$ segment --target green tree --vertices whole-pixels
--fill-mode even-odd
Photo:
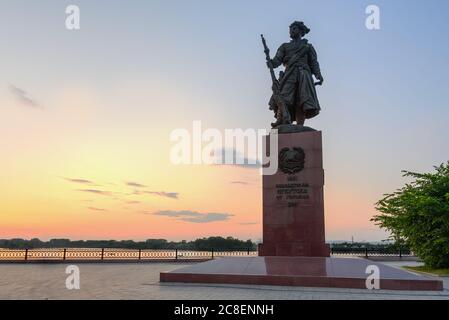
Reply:
[[[449,162],[434,168],[434,172],[422,174],[407,171],[403,171],[405,177],[410,177],[414,180],[395,192],[387,195],[376,203],[376,208],[380,213],[371,219],[378,225],[391,233],[391,238],[406,245],[420,257],[427,266],[434,268],[449,268]]]

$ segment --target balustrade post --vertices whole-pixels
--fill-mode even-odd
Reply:
[[[101,260],[104,260],[104,248],[102,248],[101,253]]]
[[[67,249],[65,248],[64,247],[63,254],[63,261],[67,260],[66,259],[66,253]]]
[[[26,248],[25,251],[25,255],[24,260],[27,261],[28,259],[28,248]]]
[[[139,249],[139,254],[138,259],[140,262],[141,258],[141,253],[142,249]]]

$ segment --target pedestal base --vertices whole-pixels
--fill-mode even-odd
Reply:
[[[374,262],[355,258],[293,257],[239,257],[237,258],[224,258],[201,263],[169,272],[161,272],[160,277],[160,282],[209,283],[235,284],[291,286],[318,287],[353,288],[366,289],[367,268],[370,264],[379,267],[380,281],[380,289],[389,290],[404,290],[443,291],[442,281],[433,278],[422,276]]]
[[[328,244],[320,244],[312,246],[310,243],[304,244],[300,242],[288,242],[284,243],[280,242],[278,243],[267,243],[259,244],[258,248],[259,256],[289,256],[293,257],[297,256],[316,257],[330,257],[330,248]]]

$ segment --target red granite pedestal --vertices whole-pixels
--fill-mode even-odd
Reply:
[[[263,175],[263,242],[259,247],[259,257],[224,258],[198,264],[169,272],[161,272],[160,282],[180,282],[268,285],[351,288],[366,288],[366,280],[369,275],[367,267],[374,265],[379,268],[380,289],[401,290],[443,290],[442,281],[422,276],[363,259],[329,258],[330,251],[325,242],[324,207],[323,191],[324,179],[322,152],[322,137],[319,131],[280,134],[278,140],[278,150],[279,160],[277,172],[273,175]],[[267,140],[266,151],[270,147]]]
[[[259,256],[319,256],[324,257],[329,256],[330,252],[329,248],[325,243],[324,210],[324,198],[323,194],[324,178],[322,147],[322,136],[320,131],[280,134],[278,139],[279,161],[277,174],[263,176],[263,243],[259,247]],[[269,139],[265,149],[269,149]]]

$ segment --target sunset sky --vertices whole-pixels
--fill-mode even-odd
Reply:
[[[273,116],[267,105],[272,89],[259,34],[264,34],[273,53],[288,38],[288,25],[295,20],[302,20],[312,29],[307,38],[317,50],[325,82],[318,90],[322,113],[306,124],[322,131],[324,144],[326,240],[382,240],[388,236],[369,220],[375,214],[374,202],[407,182],[400,170],[427,171],[449,159],[449,61],[448,1],[367,1],[355,0],[333,1],[198,1],[122,1],[0,0],[0,107],[0,238],[142,239],[161,238],[177,240],[219,235],[258,240],[262,233],[262,190],[260,172],[252,166],[175,165],[170,162],[170,133],[176,128],[191,130],[193,121],[200,120],[204,128],[268,129]],[[65,7],[70,4],[79,5],[81,12],[81,31],[70,31],[65,28]],[[373,31],[365,27],[365,7],[375,3],[380,9],[381,29]]]

